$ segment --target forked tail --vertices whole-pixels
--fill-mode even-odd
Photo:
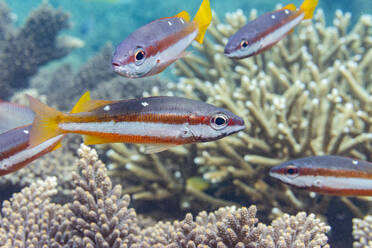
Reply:
[[[304,1],[300,7],[300,8],[305,14],[304,19],[311,19],[313,16],[314,11],[318,3],[318,0],[304,0]]]
[[[212,12],[210,6],[209,0],[203,0],[203,1],[199,9],[194,18],[194,20],[198,25],[198,30],[199,30],[198,34],[195,39],[198,42],[202,44],[203,42],[204,36],[209,25],[210,25],[212,18]]]

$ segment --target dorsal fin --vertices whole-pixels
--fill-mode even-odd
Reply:
[[[188,12],[187,11],[183,11],[174,16],[177,17],[182,18],[186,21],[189,22],[190,20],[190,16]]]
[[[70,113],[75,113],[84,112],[83,108],[84,109],[87,102],[91,101],[90,92],[91,91],[86,91],[80,98],[73,108],[72,109]]]
[[[84,93],[71,111],[71,113],[74,113],[87,112],[99,107],[112,103],[114,101],[104,100],[91,100],[90,93],[88,90],[86,93]]]
[[[291,10],[289,11],[294,11],[298,8],[293,4],[289,4],[287,5],[282,8],[283,10],[286,9]]]

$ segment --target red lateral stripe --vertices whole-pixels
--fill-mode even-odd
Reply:
[[[21,162],[10,166],[6,169],[2,170],[0,168],[0,176],[2,176],[13,172],[18,170],[22,168],[36,159],[52,151],[57,144],[62,140],[60,139],[58,139],[55,143],[51,144],[52,145],[48,147],[39,153],[38,153],[31,157],[26,158]]]
[[[333,195],[346,196],[372,196],[372,190],[368,189],[351,189],[353,188],[347,189],[343,189],[327,187],[321,187],[323,188],[315,187],[309,187],[305,189],[320,193]]]
[[[191,125],[205,124],[209,124],[209,117],[199,116],[185,115],[163,114],[134,114],[130,115],[110,116],[95,117],[93,116],[83,117],[85,116],[68,116],[61,122],[66,123],[73,123],[73,122],[77,123],[100,122],[107,122],[111,121],[120,122],[138,122],[153,123],[176,124],[180,124],[187,123]]]
[[[355,170],[342,170],[339,168],[335,169],[317,168],[300,168],[300,176],[323,176],[328,177],[326,176],[333,177],[354,178],[361,178],[372,179],[372,174],[367,172]]]
[[[181,30],[157,42],[157,49],[153,49],[150,54],[150,56],[152,56],[159,52],[162,52],[166,50],[171,46],[176,43],[180,40],[184,38],[188,35],[196,30],[197,26],[194,22],[188,22],[189,25],[185,25],[185,27]]]
[[[174,44],[188,35],[194,31],[197,27],[196,23],[192,22],[188,22],[189,25],[185,25],[184,28],[179,31],[172,34],[161,40],[155,41],[156,46],[151,46],[144,48],[146,53],[146,57],[150,57],[156,55],[156,54],[164,51]],[[122,62],[124,65],[134,63],[134,55],[130,56],[128,56],[126,60]]]
[[[257,36],[256,38],[252,40],[252,43],[254,43],[260,40],[281,27],[285,25],[291,21],[299,16],[299,15],[304,12],[300,10],[295,12],[291,11],[293,14],[287,16],[289,17],[285,19],[280,22],[277,23],[277,25],[274,25],[268,29],[264,30],[263,32],[258,35]],[[277,11],[282,11],[280,10],[279,10]],[[283,35],[285,35],[284,33]]]
[[[25,142],[17,146],[16,146],[9,150],[1,152],[0,155],[0,160],[6,159],[7,158],[21,151],[26,149],[28,145],[28,141],[26,142]]]

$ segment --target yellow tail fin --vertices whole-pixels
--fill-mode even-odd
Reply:
[[[318,0],[304,0],[304,1],[300,7],[301,10],[304,11],[305,14],[304,19],[311,19],[313,15],[315,9],[318,3]]]
[[[194,18],[194,20],[198,25],[198,29],[199,31],[197,37],[194,39],[198,42],[202,44],[203,42],[204,36],[207,29],[211,22],[212,18],[212,12],[210,6],[209,0],[203,0],[203,1],[199,9]]]
[[[30,107],[35,114],[35,116],[30,135],[29,146],[34,147],[44,142],[49,139],[54,137],[62,133],[59,129],[58,124],[62,119],[64,114],[42,103],[38,100],[30,96],[28,96],[30,104]]]

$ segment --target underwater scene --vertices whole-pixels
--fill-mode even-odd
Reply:
[[[260,0],[246,1],[200,0],[185,1],[173,0],[36,0],[30,1],[0,0],[0,247],[45,247],[216,248],[350,248],[372,248],[372,2],[368,0]]]

